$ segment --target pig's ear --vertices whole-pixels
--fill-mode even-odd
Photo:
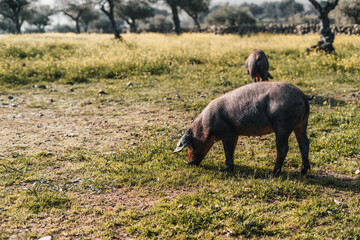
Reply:
[[[186,147],[190,145],[192,136],[192,131],[189,129],[181,138],[177,144],[177,146],[173,153],[176,153],[181,151],[182,150]]]

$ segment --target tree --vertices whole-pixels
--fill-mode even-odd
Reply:
[[[21,34],[21,28],[25,20],[29,18],[29,13],[28,8],[30,5],[30,0],[0,0],[0,15],[9,20],[13,23],[15,27],[15,31],[17,34]]]
[[[89,10],[89,4],[91,4],[91,2],[90,1],[78,0],[60,0],[59,4],[60,4],[59,8],[62,13],[67,16],[75,22],[76,29],[76,33],[80,33],[80,23],[81,17],[88,8]]]
[[[276,2],[263,2],[261,5],[261,6],[264,10],[264,17],[271,18],[275,20],[275,22],[279,22],[279,18],[281,17],[281,10],[279,8],[279,4]]]
[[[98,32],[103,33],[113,33],[113,30],[111,25],[107,16],[103,14],[101,14],[100,16],[99,14],[99,19],[95,20],[93,24],[94,27]],[[115,22],[116,26],[120,26],[124,24],[124,21],[119,19],[116,19]]]
[[[264,8],[258,5],[253,3],[249,4],[247,3],[245,3],[240,6],[242,7],[247,7],[252,15],[256,17],[262,15],[264,12]]]
[[[304,12],[304,8],[303,4],[301,4],[294,1],[296,0],[284,0],[277,4],[280,11],[282,17],[286,17],[285,18],[287,22],[289,21],[289,17],[294,15],[297,13],[299,13]]]
[[[8,33],[16,33],[16,30],[14,24],[10,20],[6,19],[0,19],[0,30]]]
[[[340,11],[354,23],[356,24],[360,24],[360,1],[358,0],[342,0],[339,5],[340,9]]]
[[[217,8],[217,10],[210,14],[207,20],[208,23],[212,25],[220,25],[235,26],[239,26],[245,24],[254,24],[257,22],[256,21],[246,9],[242,7],[232,6],[228,4],[221,6]]]
[[[251,15],[248,11],[247,9],[244,9],[240,7],[237,8],[235,8],[232,12],[231,10],[229,17],[229,21],[231,25],[237,25],[237,26],[250,24],[255,24],[256,22],[256,21]]]
[[[143,1],[144,0],[129,0],[119,6],[117,10],[117,12],[118,16],[128,23],[130,27],[130,32],[135,32],[137,31],[136,20],[140,19],[144,19],[153,16],[153,9],[148,3]]]
[[[181,1],[182,0],[165,0],[165,2],[170,8],[172,13],[174,25],[175,27],[175,31],[178,35],[181,34],[180,21],[178,14],[178,8]]]
[[[317,10],[319,19],[320,19],[320,27],[321,41],[319,41],[317,45],[312,46],[311,48],[316,48],[314,49],[324,51],[327,53],[331,53],[335,50],[332,44],[334,40],[335,36],[331,31],[330,26],[330,21],[328,15],[330,11],[334,9],[337,5],[339,1],[340,0],[329,0],[326,2],[322,2],[322,4],[319,3],[315,0],[309,0]]]
[[[30,12],[31,16],[27,21],[29,24],[34,25],[39,29],[37,30],[41,33],[44,33],[45,31],[45,27],[49,25],[51,21],[50,16],[54,14],[54,10],[49,7],[51,6],[47,5],[41,5],[37,7],[32,9],[31,10]]]
[[[156,15],[151,21],[149,26],[149,30],[153,32],[166,33],[170,32],[171,31],[173,26],[172,22],[162,15]]]
[[[157,15],[161,15],[165,17],[169,16],[170,14],[167,10],[163,9],[153,8],[153,11],[155,16]]]
[[[115,4],[118,3],[118,0],[102,0],[98,3],[100,4],[100,9],[108,18],[110,22],[112,29],[113,32],[115,36],[115,40],[116,39],[122,40],[122,38],[116,24],[114,12]]]
[[[199,32],[201,32],[201,28],[198,20],[199,16],[199,14],[208,12],[209,10],[210,0],[188,0],[186,1],[180,1],[180,7],[193,19],[195,24],[197,27]]]
[[[264,9],[263,7],[253,3],[249,4],[248,3],[244,3],[239,6],[243,8],[244,9],[248,9],[252,16],[257,18],[261,23],[264,16]]]
[[[88,28],[90,23],[97,20],[99,18],[99,14],[98,11],[95,11],[95,7],[94,4],[90,3],[86,5],[84,10],[80,17],[80,21],[84,26],[84,32],[88,32]]]
[[[73,32],[71,33],[75,32],[75,31],[74,27],[66,24],[58,24],[54,26],[53,27],[53,31],[55,32],[64,33]]]
[[[225,25],[227,20],[227,13],[225,8],[224,7],[224,6],[219,5],[215,5],[211,10],[209,15],[206,20],[206,23],[210,25]]]

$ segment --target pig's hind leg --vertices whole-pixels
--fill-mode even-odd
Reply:
[[[284,129],[275,129],[276,141],[277,156],[275,166],[273,172],[273,176],[277,176],[281,173],[281,169],[285,158],[286,158],[289,148],[288,143],[288,139],[291,133],[292,132]]]
[[[294,130],[296,137],[301,153],[302,159],[302,163],[301,174],[304,175],[310,170],[310,163],[308,158],[309,150],[309,142],[306,131],[307,125],[305,122],[304,124],[300,126],[295,128]]]
[[[222,141],[224,148],[226,160],[225,163],[227,167],[227,171],[228,170],[232,171],[234,168],[234,164],[233,157],[235,148],[238,140],[238,136],[234,135],[230,134],[232,135],[227,135],[224,137],[223,137]]]
[[[268,74],[266,73],[262,73],[260,74],[261,78],[261,81],[268,81],[269,79],[268,78]]]

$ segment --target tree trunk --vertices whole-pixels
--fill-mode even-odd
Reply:
[[[70,14],[63,10],[62,12],[67,16],[73,20],[74,22],[75,20],[75,25],[76,29],[75,30],[78,35],[80,32],[80,18],[82,14],[83,11],[81,11],[76,15],[78,16],[74,16]]]
[[[116,40],[117,39],[122,40],[122,38],[118,29],[117,28],[116,23],[114,17],[114,5],[113,1],[108,0],[102,4],[101,9],[101,11],[105,13],[109,19],[111,26]],[[106,10],[104,5],[107,1],[108,2],[109,6],[109,11]]]
[[[79,34],[80,34],[80,25],[79,21],[81,21],[79,19],[75,19],[76,25],[76,33]]]
[[[332,44],[335,38],[334,33],[331,32],[330,23],[329,19],[327,14],[322,16],[320,26],[321,42],[323,42],[323,47],[325,47],[325,51],[330,53],[334,51],[336,51],[335,50]]]
[[[124,21],[125,19],[126,23],[130,26],[130,32],[132,33],[136,33],[137,31],[136,24],[136,20],[132,18],[130,19],[125,18]]]
[[[335,0],[334,2],[328,2],[331,0],[328,0],[328,1],[324,7],[323,7],[315,0],[309,0],[314,6],[317,10],[319,14],[320,24],[320,29],[321,39],[316,45],[312,46],[311,47],[311,48],[316,50],[317,51],[323,51],[326,53],[333,53],[335,50],[333,46],[333,42],[335,37],[334,33],[331,32],[330,23],[330,21],[328,15],[330,11],[334,9],[337,5],[339,0]],[[308,49],[308,53],[312,50]]]
[[[137,31],[135,21],[134,21],[130,23],[130,32],[132,33],[136,33]]]
[[[14,23],[15,23],[16,34],[21,34],[21,24],[19,20],[19,18],[16,14],[16,16],[14,16],[14,21],[15,19]]]
[[[197,26],[199,33],[201,33],[201,28],[200,24],[197,19],[198,18],[194,18],[195,25]]]
[[[41,25],[39,25],[37,26],[39,33],[45,33],[45,26]]]
[[[182,9],[194,20],[194,23],[198,29],[198,32],[201,32],[201,28],[200,24],[198,20],[198,15],[196,14],[191,14],[191,12],[190,12],[185,8]]]
[[[178,10],[177,5],[174,4],[170,6],[171,8],[172,13],[173,17],[173,20],[175,28],[175,32],[179,35],[181,34],[180,24],[180,20],[178,14]]]
[[[115,38],[116,39],[122,40],[122,36],[121,38],[120,33],[118,29],[117,28],[116,23],[114,18],[113,16],[110,20],[111,26],[112,27]]]
[[[16,28],[16,34],[21,34],[21,26],[17,21],[15,26]]]
[[[87,33],[88,31],[88,27],[89,23],[84,23],[84,32]]]

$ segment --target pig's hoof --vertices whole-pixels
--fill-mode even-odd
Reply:
[[[302,168],[301,171],[301,175],[306,175],[307,174],[309,169],[307,168]]]
[[[224,172],[233,172],[234,170],[234,166],[226,166],[227,167],[222,170]]]
[[[189,165],[193,165],[198,166],[200,165],[200,162],[188,162]]]

